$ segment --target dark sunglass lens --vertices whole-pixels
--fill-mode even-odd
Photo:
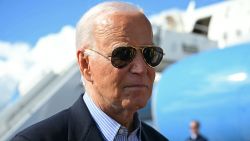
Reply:
[[[134,48],[130,47],[119,47],[115,49],[114,49],[112,53],[111,61],[113,66],[117,68],[122,68],[129,64],[133,59],[136,53],[136,50]]]
[[[145,59],[145,60],[150,66],[154,67],[160,64],[161,61],[163,57],[163,50],[159,47],[148,47],[143,50],[143,55]]]

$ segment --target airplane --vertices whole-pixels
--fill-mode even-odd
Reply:
[[[155,92],[163,91],[160,83],[165,82],[165,72],[173,69],[184,73],[193,68],[187,64],[183,66],[178,64],[182,61],[189,60],[193,54],[197,61],[207,63],[203,58],[196,57],[203,54],[208,54],[216,57],[211,59],[215,65],[220,63],[221,57],[227,58],[232,61],[227,63],[233,65],[234,60],[228,56],[233,57],[233,51],[229,53],[231,55],[220,53],[232,48],[224,49],[216,49],[223,48],[234,45],[233,49],[237,52],[236,48],[249,45],[239,45],[250,40],[249,15],[249,0],[232,0],[197,9],[194,9],[192,2],[187,11],[181,11],[175,10],[161,13],[157,15],[150,17],[150,21],[153,27],[155,43],[163,48],[166,54],[163,59],[162,64],[156,68],[157,74],[160,75],[159,81],[155,81],[153,97],[144,110],[143,108],[140,112],[142,119],[147,121],[171,140],[183,140],[188,134],[188,123],[191,118],[197,118],[202,121],[202,131],[211,140],[222,140],[225,138],[219,138],[218,133],[222,132],[220,137],[228,137],[233,136],[231,140],[235,137],[240,137],[235,140],[250,140],[248,135],[247,126],[235,126],[236,122],[240,125],[244,124],[250,126],[244,122],[248,115],[235,119],[235,116],[240,116],[242,112],[249,113],[247,109],[244,105],[248,102],[244,94],[231,99],[232,103],[226,106],[233,106],[235,102],[238,107],[231,109],[235,115],[222,115],[219,125],[225,125],[225,131],[221,128],[217,127],[217,121],[206,123],[202,116],[208,115],[209,119],[215,120],[210,114],[216,114],[207,106],[204,110],[208,112],[196,117],[191,116],[187,119],[179,120],[168,119],[173,121],[171,126],[164,122],[170,117],[179,118],[173,114],[164,111],[171,107],[163,104],[167,104],[176,102],[177,106],[186,100],[196,100],[195,95],[181,95],[186,97],[178,97],[179,101],[168,101],[175,95],[167,95],[171,97],[158,98],[163,94]],[[77,98],[79,94],[84,92],[80,78],[81,78],[76,62],[72,62],[67,65],[66,70],[59,73],[49,70],[43,70],[35,71],[35,75],[30,76],[30,80],[26,79],[20,82],[17,90],[13,90],[12,95],[14,100],[5,101],[3,105],[6,103],[11,103],[9,107],[4,107],[0,113],[0,125],[0,140],[8,140],[19,131],[30,125],[46,118],[61,110],[69,107]],[[179,73],[173,73],[176,75],[166,76],[173,78],[173,85],[176,81],[185,83],[186,77],[190,79],[188,87],[195,87],[200,88],[199,80],[194,77],[190,78],[186,76],[179,80],[174,77],[178,77]],[[233,80],[241,78],[248,80],[248,73],[240,72],[228,77]],[[249,57],[244,59],[243,55],[250,52],[246,48],[239,57],[242,59],[240,64],[249,62]],[[200,67],[194,66],[195,71],[205,67],[210,64],[204,64]],[[223,97],[218,97],[221,102],[229,102]],[[182,115],[188,113],[179,109],[182,113],[174,113]],[[202,97],[209,100],[215,97],[209,95],[209,97]],[[221,75],[217,83],[223,80]],[[223,110],[219,112],[222,113],[230,114]],[[218,87],[214,83],[211,88]],[[189,105],[182,105],[185,109]],[[235,124],[226,124],[230,121]],[[169,86],[174,87],[169,81]],[[220,57],[215,54],[223,54]],[[247,86],[243,90],[249,90]],[[199,104],[207,104],[204,101]],[[177,129],[181,130],[178,135]],[[243,100],[243,104],[238,102]],[[15,97],[16,93],[20,96]],[[193,102],[188,104],[192,106]],[[236,132],[235,129],[241,130]],[[209,79],[217,79],[213,77]],[[175,66],[180,67],[175,69]],[[233,85],[236,82],[232,81]],[[173,128],[175,123],[176,128]],[[218,128],[218,130],[213,128],[212,127]],[[235,135],[234,133],[230,131],[235,131]]]
[[[250,135],[250,82],[250,42],[241,44],[228,47],[230,48],[218,49],[214,49],[196,54],[186,58],[174,64],[170,65],[167,69],[163,70],[161,77],[155,87],[152,102],[153,120],[157,129],[171,140],[174,141],[183,141],[189,136],[189,129],[188,125],[191,120],[197,120],[201,122],[201,133],[205,135],[210,141],[250,141]]]

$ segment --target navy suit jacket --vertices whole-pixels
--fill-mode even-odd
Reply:
[[[102,134],[99,130],[86,105],[82,98],[82,94],[79,99],[69,108],[58,113],[51,117],[31,126],[17,134],[11,141],[104,141]],[[151,127],[142,122],[141,137],[142,141],[168,141],[167,139]]]

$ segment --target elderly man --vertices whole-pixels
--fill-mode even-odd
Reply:
[[[152,93],[152,88],[155,76],[155,71],[154,67],[158,65],[161,61],[163,56],[163,50],[159,47],[153,46],[151,24],[139,8],[129,4],[120,2],[106,2],[98,5],[89,10],[81,19],[77,25],[76,32],[77,58],[81,74],[83,78],[86,91],[73,106],[57,114],[26,129],[15,136],[12,141],[21,141],[25,140],[30,141],[97,141],[123,141],[127,140],[132,141],[165,141],[168,140],[155,130],[138,119],[137,110],[145,106]]]

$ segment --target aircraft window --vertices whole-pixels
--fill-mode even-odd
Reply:
[[[208,17],[197,20],[195,24],[192,32],[198,34],[206,36],[208,35],[209,24],[211,19],[211,15],[210,17]]]
[[[182,50],[186,53],[192,54],[193,53],[197,53],[199,51],[197,46],[185,44],[182,44]]]

